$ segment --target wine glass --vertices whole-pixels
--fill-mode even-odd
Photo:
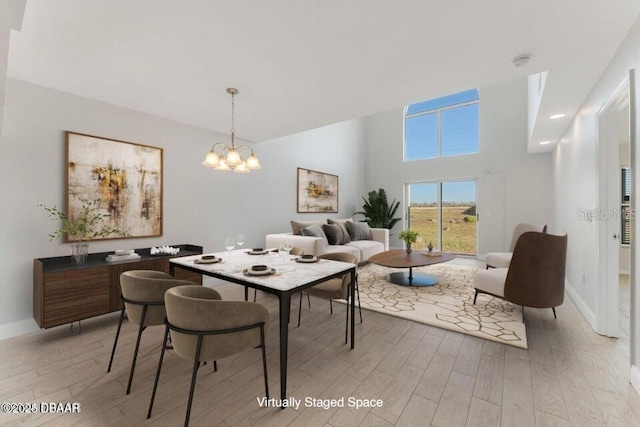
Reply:
[[[288,259],[290,252],[292,248],[292,244],[291,244],[290,240],[285,240],[283,247],[283,248],[285,252],[285,260]]]
[[[242,247],[245,243],[245,236],[243,233],[239,233],[236,237],[236,244],[239,246],[237,247]]]
[[[230,257],[230,251],[234,248],[235,244],[235,239],[231,237],[227,237],[225,240],[225,248],[228,252],[228,256]]]

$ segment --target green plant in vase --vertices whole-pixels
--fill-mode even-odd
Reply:
[[[111,216],[100,212],[100,200],[93,200],[91,201],[85,201],[77,215],[73,217],[58,209],[55,205],[50,207],[40,203],[37,207],[41,207],[47,212],[50,219],[60,221],[60,227],[52,233],[48,235],[50,240],[52,240],[66,236],[68,240],[72,242],[72,253],[74,261],[78,264],[85,263],[88,252],[88,245],[87,241],[99,238],[103,238],[113,234],[119,235],[123,237],[129,237],[128,233],[110,225],[104,221]]]
[[[362,214],[365,218],[365,222],[372,228],[383,228],[392,229],[401,218],[394,218],[399,207],[399,203],[394,199],[389,206],[386,193],[384,189],[380,189],[377,191],[372,191],[368,193],[368,200],[363,197],[364,203],[362,211],[355,212],[354,214]]]
[[[404,241],[406,249],[407,254],[411,254],[412,252],[412,247],[411,249],[412,244],[417,242],[418,236],[418,232],[410,229],[400,231],[399,238]]]

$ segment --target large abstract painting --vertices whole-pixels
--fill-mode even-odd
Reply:
[[[74,217],[85,201],[96,200],[100,202],[100,212],[109,216],[106,221],[114,227],[127,233],[129,237],[162,236],[163,208],[163,150],[159,148],[70,132],[66,132],[67,150],[67,191],[66,208],[69,216]],[[105,236],[106,239],[121,238],[120,234]]]
[[[338,213],[338,176],[302,168],[297,168],[297,213],[316,213],[320,212],[327,213]]]

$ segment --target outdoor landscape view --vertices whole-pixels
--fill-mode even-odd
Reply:
[[[434,248],[449,252],[472,255],[476,255],[476,200],[475,181],[461,181],[459,182],[427,183],[410,184],[409,189],[410,196],[409,215],[410,228],[419,233],[418,242],[413,246],[417,249],[424,249],[431,242]],[[438,236],[438,229],[440,229],[442,241],[440,243]],[[437,197],[440,192],[441,197]]]

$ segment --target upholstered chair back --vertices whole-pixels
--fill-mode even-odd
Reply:
[[[546,225],[542,226],[540,225],[524,223],[521,223],[516,225],[513,232],[512,239],[510,245],[509,252],[514,252],[515,245],[521,235],[526,232],[546,232]]]
[[[325,259],[344,262],[351,263],[357,265],[358,262],[355,256],[349,253],[341,252],[334,252],[332,253],[327,253],[319,255],[317,258],[321,259]],[[348,299],[349,295],[349,285],[351,280],[351,276],[349,273],[345,273],[342,278],[336,279],[332,279],[328,282],[335,280],[340,280],[341,282],[340,292],[334,296],[329,297],[335,299]],[[322,287],[322,283],[318,286]],[[314,288],[310,288],[311,292]]]
[[[132,270],[121,273],[120,282],[122,296],[126,299],[140,303],[163,303],[165,292],[172,287],[184,285],[196,285],[192,282],[174,279],[171,275],[159,271],[149,270]],[[149,305],[147,309],[144,326],[162,325],[166,316],[164,305]],[[134,324],[139,325],[142,316],[143,305],[131,304],[125,302],[125,306],[128,319]]]
[[[556,235],[539,232],[525,232],[520,237],[515,246],[513,256],[508,271],[505,284],[504,295],[505,299],[515,304],[538,308],[550,308],[562,305],[564,298],[567,240],[567,235]]]
[[[223,301],[219,293],[210,288],[199,286],[180,286],[168,290],[165,295],[165,300],[167,319],[172,326],[191,331],[221,331],[260,323],[264,323],[265,335],[268,330],[270,321],[269,314],[266,308],[257,303],[241,301]],[[224,334],[204,335],[200,357],[200,361],[218,360],[257,346],[261,344],[260,328],[254,328],[244,331]],[[173,346],[177,354],[181,357],[188,360],[194,360],[197,346],[197,336],[172,330],[171,335]]]

